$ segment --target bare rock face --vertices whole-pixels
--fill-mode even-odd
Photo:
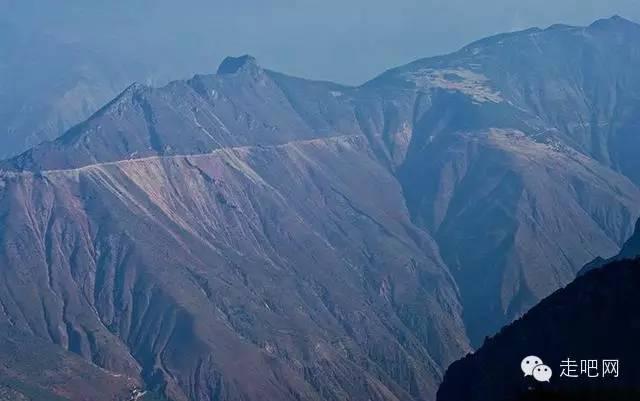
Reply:
[[[3,273],[4,318],[26,331],[60,345],[109,370],[141,375],[148,389],[164,393],[173,400],[298,399],[347,399],[410,400],[432,398],[445,367],[470,349],[462,321],[457,288],[428,233],[412,224],[398,182],[376,155],[345,100],[329,93],[335,86],[287,78],[264,70],[248,59],[236,61],[213,76],[200,76],[156,90],[135,84],[88,120],[54,142],[44,144],[7,163],[2,179]]]
[[[114,372],[139,372],[150,389],[163,391],[174,400],[243,399],[352,399],[406,400],[432,398],[444,367],[469,349],[455,285],[429,236],[411,224],[397,182],[375,159],[364,137],[353,136],[286,143],[278,146],[226,148],[204,155],[155,157],[38,173],[8,173],[4,179],[3,224],[6,228],[2,256],[6,276],[4,293],[5,314],[14,324],[68,348]]]
[[[613,256],[631,233],[640,208],[640,192],[628,152],[594,147],[609,123],[607,144],[631,136],[637,48],[636,26],[618,18],[583,28],[555,27],[488,38],[451,55],[418,61],[388,72],[358,88],[294,78],[261,68],[251,56],[226,59],[216,75],[200,75],[156,89],[134,84],[88,119],[61,136],[0,164],[0,321],[57,345],[109,371],[142,379],[145,389],[161,393],[176,401],[233,400],[432,400],[445,368],[489,335],[574,278],[581,266],[598,255]],[[588,63],[563,49],[576,47],[598,59],[622,37],[618,50],[605,54],[616,68],[583,79]],[[601,88],[628,78],[628,84],[615,86],[615,101]],[[599,116],[592,125],[583,113]]]

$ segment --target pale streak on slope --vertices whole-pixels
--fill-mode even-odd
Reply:
[[[214,244],[197,230],[196,224],[201,226],[210,235],[214,233],[194,215],[188,220],[176,210],[188,211],[189,207],[184,202],[184,198],[176,189],[171,180],[170,173],[174,166],[176,171],[199,159],[217,158],[220,162],[239,173],[253,184],[265,188],[280,202],[287,205],[288,201],[279,190],[264,180],[245,160],[251,151],[258,149],[284,149],[293,163],[298,158],[311,165],[318,164],[303,151],[304,146],[321,147],[342,144],[351,146],[351,140],[366,141],[366,137],[359,135],[345,135],[333,137],[289,142],[279,145],[257,147],[253,146],[243,146],[217,149],[212,152],[203,154],[154,156],[93,164],[71,169],[47,170],[39,173],[55,181],[70,178],[77,182],[82,174],[89,177],[113,194],[123,203],[163,227],[174,239],[188,248],[181,239],[181,235],[159,219],[140,198],[135,196],[130,189],[124,187],[117,175],[121,175],[129,180],[148,197],[149,201],[162,212],[164,216],[185,231],[198,238],[209,247],[219,253]],[[191,192],[190,197],[202,195],[200,214],[207,213],[212,218],[210,205],[216,203],[211,199],[204,199],[212,194],[196,190]],[[296,212],[296,219],[329,247],[334,247]],[[22,176],[35,174],[31,172],[12,173],[8,172],[0,172],[0,176],[5,175]],[[189,186],[191,181],[199,180],[199,176],[184,177],[184,184]],[[250,238],[249,232],[243,234]]]
[[[339,135],[321,138],[293,141],[275,145],[254,146],[250,145],[232,146],[216,149],[207,153],[162,155],[158,155],[104,162],[94,163],[79,167],[64,169],[55,169],[43,170],[38,173],[43,175],[62,174],[76,174],[79,172],[86,171],[96,167],[118,165],[133,164],[153,160],[208,157],[220,154],[234,154],[228,152],[243,151],[247,151],[258,148],[268,149],[271,148],[282,148],[294,145],[315,144],[331,143],[333,142],[337,143],[347,139],[356,139],[361,140],[366,139],[366,136],[357,134],[350,135]],[[33,171],[0,171],[0,176],[11,176],[34,175]]]

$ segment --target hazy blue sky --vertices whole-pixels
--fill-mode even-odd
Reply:
[[[452,51],[473,40],[496,33],[536,26],[543,27],[554,23],[587,24],[598,18],[616,14],[640,22],[640,0],[317,0],[32,0],[0,0],[0,18],[25,29],[48,33],[67,41],[81,42],[102,51],[136,54],[157,64],[161,72],[177,77],[189,76],[196,72],[213,72],[224,56],[249,53],[257,57],[260,63],[269,68],[310,78],[327,79],[345,83],[360,83],[391,67],[422,57]]]

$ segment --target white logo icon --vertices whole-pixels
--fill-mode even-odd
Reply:
[[[535,356],[527,356],[522,360],[521,365],[521,369],[525,376],[533,376],[536,381],[543,382],[549,382],[552,375],[552,370],[549,366],[545,365],[539,357]]]
[[[535,356],[527,356],[522,360],[521,365],[521,369],[523,372],[525,376],[529,376],[533,375],[533,371],[536,366],[541,365],[544,363],[542,361],[539,357]]]
[[[537,381],[542,382],[549,382],[552,375],[552,371],[550,367],[546,365],[539,365],[534,368],[533,372],[533,376]]]

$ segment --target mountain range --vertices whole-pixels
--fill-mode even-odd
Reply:
[[[558,26],[504,34],[475,42],[452,54],[420,60],[388,71],[358,88],[296,78],[262,68],[251,55],[225,59],[215,74],[199,75],[158,88],[134,84],[65,134],[0,163],[0,323],[48,344],[73,365],[81,359],[121,379],[116,388],[154,392],[175,401],[234,400],[433,400],[446,367],[560,287],[569,284],[588,261],[615,256],[631,234],[640,211],[637,118],[640,95],[640,26],[616,16],[585,27]],[[75,400],[76,396],[55,390],[62,399]]]

